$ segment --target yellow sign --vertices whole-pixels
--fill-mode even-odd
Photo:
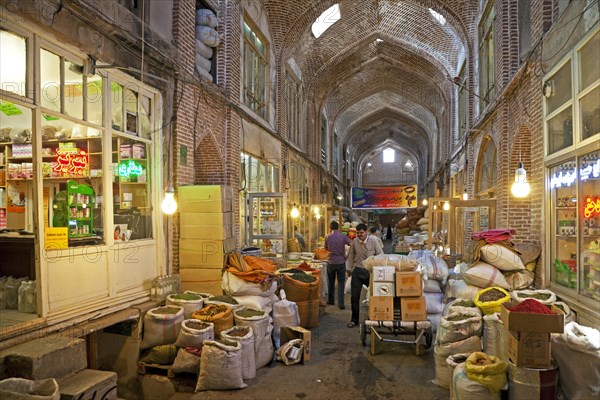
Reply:
[[[68,249],[68,227],[45,227],[45,249],[49,250]]]

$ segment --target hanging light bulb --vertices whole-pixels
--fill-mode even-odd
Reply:
[[[428,205],[428,201],[426,198],[422,200],[422,204],[423,206],[427,206]]]
[[[437,210],[437,206],[435,203],[433,206],[434,211],[435,210]]]
[[[343,195],[340,193],[338,193],[337,196],[336,195],[337,200],[341,201],[343,199]]]
[[[530,192],[530,184],[526,180],[526,171],[522,162],[518,162],[518,167],[515,172],[515,180],[511,187],[511,191],[514,196],[518,198],[523,198],[528,196]]]
[[[165,195],[163,200],[161,204],[161,210],[167,215],[171,215],[176,212],[177,208],[177,203],[174,197],[174,188],[170,182],[168,186],[165,190]]]
[[[315,215],[320,215],[320,210],[318,206],[316,206],[315,205],[314,210]]]
[[[290,212],[291,219],[292,218],[298,218],[300,213],[298,208],[295,203],[294,204]]]
[[[466,189],[465,189],[462,196],[462,199],[466,201],[467,200],[469,199],[469,195]]]
[[[318,221],[321,217],[322,216],[318,213],[317,214],[316,212],[315,217]]]
[[[444,211],[448,211],[450,208],[450,203],[447,201],[445,201],[443,205],[443,209]]]

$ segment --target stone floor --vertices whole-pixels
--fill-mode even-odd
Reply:
[[[233,399],[237,400],[256,399],[366,399],[370,400],[391,399],[449,399],[449,392],[430,383],[434,376],[434,365],[433,348],[424,351],[421,356],[415,356],[414,345],[395,343],[379,343],[381,353],[375,356],[371,355],[367,336],[367,347],[362,346],[358,327],[347,329],[346,324],[350,318],[350,307],[340,311],[337,306],[328,306],[325,314],[321,316],[319,327],[312,329],[313,341],[312,358],[307,364],[288,366],[278,362],[271,367],[264,367],[258,370],[256,378],[247,382],[248,387],[240,390],[210,391],[197,393],[179,392],[172,396],[170,400],[199,399]],[[364,305],[361,310],[361,320],[367,315],[367,309]],[[346,302],[349,306],[349,295]]]

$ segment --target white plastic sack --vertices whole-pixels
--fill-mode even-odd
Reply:
[[[443,293],[431,293],[425,292],[424,295],[426,304],[426,308],[427,314],[441,314],[443,311]]]
[[[479,287],[467,284],[467,282],[463,280],[449,280],[447,285],[446,294],[446,298],[459,298],[472,301],[481,289]]]
[[[280,333],[281,327],[290,326],[300,326],[300,321],[297,304],[294,302],[288,301],[285,292],[282,288],[280,291],[281,300],[274,303],[273,308],[273,336],[276,348],[278,348],[280,344]]]
[[[178,337],[175,343],[175,346],[180,347],[186,347],[201,348],[202,343],[206,340],[214,340],[214,324],[211,322],[194,319],[187,319],[182,322]]]
[[[254,346],[255,338],[251,327],[245,327],[235,326],[219,334],[224,339],[240,342],[242,350],[241,361],[242,378],[245,380],[248,379],[252,379],[256,377],[255,351]],[[240,333],[246,333],[243,335],[234,335],[239,332]]]
[[[576,322],[576,316],[575,314],[570,308],[567,304],[561,301],[556,302],[551,305],[553,305],[560,309],[564,312],[564,319],[565,325],[571,322]]]
[[[18,309],[18,290],[22,282],[29,279],[25,277],[21,278],[17,278],[9,277],[5,283],[4,288],[3,294],[6,306],[6,309]]]
[[[269,326],[271,326],[272,321],[268,314],[262,310],[255,309],[249,308],[244,309],[262,313],[259,315],[248,317],[242,317],[237,313],[245,310],[240,310],[234,311],[234,319],[235,325],[240,326],[250,326],[254,332],[255,340],[259,340],[263,338],[266,334]],[[258,350],[258,343],[255,342],[255,350],[259,351]]]
[[[212,82],[213,80],[213,78],[211,74],[207,71],[201,68],[200,66],[196,65],[196,70],[199,75],[203,78],[208,80]]]
[[[178,373],[183,372],[198,373],[200,365],[200,356],[194,354],[188,351],[184,348],[180,348],[175,359],[171,368],[171,372]]]
[[[448,356],[461,353],[469,353],[481,350],[481,342],[479,336],[472,336],[464,340],[452,343],[442,344],[435,344],[434,349],[435,371],[435,378],[433,383],[441,387],[448,389],[450,384],[451,379],[446,361]]]
[[[418,261],[414,259],[404,255],[388,254],[380,254],[378,255],[370,256],[362,263],[370,272],[374,266],[392,266],[396,268],[396,271],[407,272],[416,270],[418,265]]]
[[[483,341],[482,339],[483,352],[489,355],[498,357],[501,361],[508,361],[507,342],[504,326],[499,313],[493,313],[492,315],[483,315]]]
[[[241,343],[223,340],[221,341],[206,341],[203,346],[202,355],[200,359],[200,371],[195,391],[238,389],[245,388],[247,385],[243,382],[241,368]]]
[[[274,280],[266,291],[261,284],[246,281],[227,271],[225,271],[222,276],[222,288],[225,294],[228,294],[235,297],[240,296],[256,296],[271,297],[275,292],[277,288],[277,282]]]
[[[438,329],[440,321],[441,321],[442,315],[443,314],[440,313],[436,314],[427,314],[427,320],[429,320],[431,324],[433,333],[436,333]]]
[[[196,45],[196,53],[207,59],[211,59],[213,55],[213,49],[207,46],[201,41],[196,39],[195,41]]]
[[[302,358],[303,350],[303,339],[294,339],[289,341],[280,347],[276,352],[277,360],[284,362],[287,365],[292,365],[300,362]]]
[[[557,298],[555,293],[549,290],[545,289],[537,289],[535,290],[522,290],[512,291],[510,294],[512,299],[521,302],[529,298],[533,298],[530,296],[536,294],[541,294],[546,295],[547,299],[534,298],[539,302],[546,305],[550,305],[555,302],[556,302]]]
[[[488,244],[481,247],[480,256],[482,260],[504,272],[522,270],[526,268],[518,254],[502,245],[494,244]]]
[[[426,279],[423,283],[424,284],[423,289],[424,292],[429,293],[442,293],[441,285],[438,281],[430,279]]]
[[[208,9],[197,9],[196,12],[196,25],[208,26],[212,28],[216,28],[218,24],[218,20],[212,10]]]
[[[167,296],[166,305],[172,305],[182,307],[184,311],[184,318],[190,319],[193,312],[203,308],[204,300],[200,295],[194,294],[184,294],[191,296],[198,296],[198,299],[192,299],[186,300],[177,298],[178,294],[171,294]]]
[[[199,25],[195,27],[196,34],[196,38],[202,42],[206,45],[210,47],[217,47],[220,43],[220,39],[217,31],[211,27]]]
[[[506,290],[510,290],[509,286],[501,272],[493,266],[481,261],[479,261],[464,272],[465,281],[469,284],[482,288],[487,288],[493,286],[498,286]]]
[[[449,356],[446,361],[447,363],[449,376],[452,378],[454,375],[455,368],[459,365],[465,363],[467,358],[472,353],[461,353]],[[450,400],[456,400],[456,396],[454,394],[454,386],[451,382],[449,389],[450,389]]]
[[[484,386],[479,383],[469,379],[466,375],[465,363],[461,363],[455,368],[453,377],[452,378],[453,391],[454,395],[457,400],[501,400],[500,391],[494,394]]]
[[[581,400],[596,399],[600,397],[600,332],[596,329],[580,325],[575,322],[571,322],[565,326],[563,334],[552,337],[551,352],[554,360],[559,366],[559,380],[564,394],[570,400]]]
[[[33,313],[37,311],[36,296],[36,286],[35,279],[31,281],[23,281],[19,287],[18,292],[18,311],[22,313]]]
[[[0,399],[5,400],[59,400],[61,396],[58,383],[54,378],[39,380],[32,380],[20,378],[8,378],[0,381]]]
[[[347,294],[351,294],[351,283],[352,277],[350,276],[351,277],[346,277],[345,285],[344,289],[344,293]]]
[[[481,314],[478,313],[470,308],[464,308],[459,312],[452,312],[441,319],[436,338],[436,343],[443,344],[455,342],[463,340],[472,336],[481,336],[482,324]]]
[[[273,326],[269,324],[266,334],[261,338],[255,340],[256,345],[255,348],[255,363],[257,369],[270,364],[273,359],[274,351],[272,336]]]
[[[525,270],[516,271],[505,274],[505,278],[509,286],[513,290],[520,290],[525,289],[532,285],[534,281],[534,273],[524,269]]]
[[[411,251],[408,256],[418,261],[424,269],[423,273],[427,275],[428,279],[433,279],[445,283],[449,273],[448,267],[445,261],[441,257],[436,257],[434,253],[428,250],[419,250],[417,251]]]
[[[143,321],[143,339],[140,345],[140,349],[150,348],[155,346],[174,343],[178,336],[181,324],[184,319],[184,312],[182,307],[170,305],[168,306],[159,307],[149,310],[145,315]],[[163,313],[168,309],[172,309],[173,313]]]
[[[256,296],[252,295],[244,296],[233,296],[239,304],[245,307],[263,310],[268,314],[270,314],[274,303],[278,300],[277,295],[273,294],[270,296]]]

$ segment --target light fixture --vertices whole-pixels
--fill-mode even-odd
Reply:
[[[318,213],[317,214],[316,212],[315,217],[318,221],[321,217],[322,216]]]
[[[469,199],[469,195],[466,189],[465,189],[462,196],[462,199],[466,201],[467,200]]]
[[[161,204],[161,209],[165,214],[170,215],[176,212],[177,208],[177,203],[174,197],[174,189],[171,183],[165,189],[165,193],[164,198]]]
[[[298,208],[295,203],[294,204],[290,212],[291,219],[292,218],[298,218],[300,213]]]
[[[450,210],[450,203],[447,201],[445,201],[443,205],[443,210],[446,211]]]
[[[383,39],[379,38],[378,37],[375,41],[378,43],[384,42],[383,41]]]
[[[407,160],[404,165],[405,168],[408,169],[412,168],[413,166],[412,162],[409,160]]]
[[[422,204],[423,206],[427,206],[428,205],[428,201],[426,198],[422,200]]]
[[[316,215],[320,215],[320,210],[318,206],[315,206],[313,210],[315,214]]]
[[[367,162],[366,166],[368,167],[372,167],[372,163],[371,162]]]
[[[524,164],[519,160],[518,167],[515,172],[515,180],[511,187],[511,191],[514,196],[518,198],[523,198],[528,196],[530,192],[530,184],[526,180],[526,171],[524,168]]]
[[[343,199],[343,195],[340,193],[338,193],[337,196],[336,195],[337,200],[341,201]]]
[[[437,206],[435,203],[433,206],[434,211],[435,210],[437,210]]]

